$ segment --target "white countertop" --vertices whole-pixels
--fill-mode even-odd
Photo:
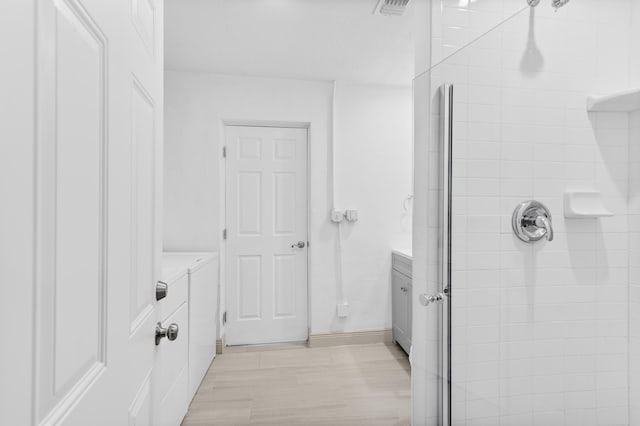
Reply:
[[[394,248],[396,249],[392,249],[392,253],[394,253],[404,257],[410,260],[412,260],[412,248]]]
[[[163,252],[162,257],[162,280],[168,283],[177,279],[189,272],[192,272],[200,267],[200,266],[217,257],[217,253],[211,252]]]

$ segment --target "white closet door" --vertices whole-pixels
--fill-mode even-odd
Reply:
[[[226,343],[230,345],[301,341],[308,339],[307,295],[307,129],[227,126],[225,130],[227,151],[227,188],[226,211],[228,240],[226,261],[227,281],[227,314]]]

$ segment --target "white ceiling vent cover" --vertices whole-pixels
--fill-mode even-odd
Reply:
[[[377,5],[374,11],[374,15],[399,16],[403,15],[405,11],[410,0],[379,0]]]

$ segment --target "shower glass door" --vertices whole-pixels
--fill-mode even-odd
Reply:
[[[621,114],[588,112],[586,102],[588,95],[624,88],[628,81],[625,52],[610,43],[628,43],[620,27],[625,10],[621,1],[604,15],[596,1],[586,0],[568,5],[556,13],[543,1],[537,9],[525,9],[433,67],[429,75],[432,97],[434,152],[438,191],[431,191],[429,201],[438,218],[437,248],[429,255],[438,257],[438,288],[422,296],[423,308],[438,315],[438,382],[439,423],[455,425],[629,425],[628,264],[627,200],[628,188],[628,122]],[[595,219],[564,219],[564,192],[598,190],[614,216]],[[549,210],[544,220],[533,217],[524,225],[541,239],[525,242],[515,235],[512,222],[515,208],[525,201],[537,201]]]

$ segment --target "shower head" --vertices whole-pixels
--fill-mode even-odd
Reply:
[[[561,7],[562,7],[567,4],[570,0],[552,0],[552,5],[556,10]]]
[[[570,0],[552,0],[552,6],[556,9],[557,9],[567,4]],[[527,0],[527,4],[531,7],[537,7],[540,2],[540,0]]]

